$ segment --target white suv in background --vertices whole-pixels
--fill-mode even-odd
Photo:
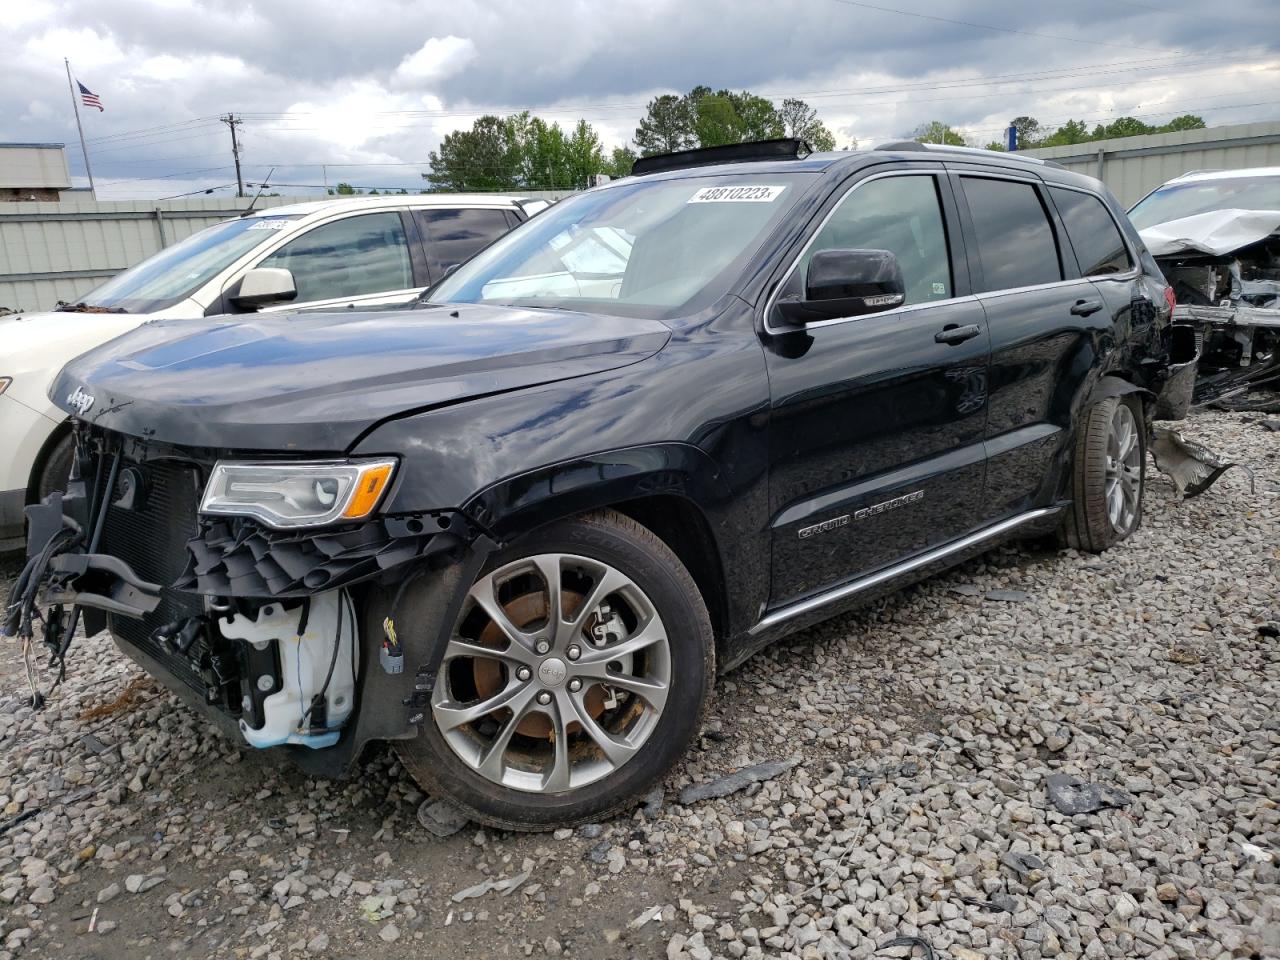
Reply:
[[[68,360],[151,319],[179,319],[300,307],[339,308],[407,303],[461,262],[549,204],[545,201],[486,195],[429,195],[344,198],[271,208],[209,226],[119,274],[83,296],[83,302],[48,313],[17,314],[0,318],[0,531],[0,550],[21,547],[24,534],[23,507],[62,487],[70,467],[70,435],[66,417],[46,396],[52,379]]]

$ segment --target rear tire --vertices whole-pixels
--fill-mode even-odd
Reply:
[[[1101,400],[1083,412],[1076,438],[1074,462],[1072,468],[1073,502],[1061,529],[1066,545],[1088,552],[1099,553],[1129,537],[1141,524],[1146,458],[1146,427],[1141,400],[1133,394]]]
[[[543,830],[602,819],[634,806],[681,758],[700,727],[714,679],[714,641],[707,610],[690,574],[674,553],[650,530],[615,511],[604,511],[542,527],[493,555],[467,596],[439,670],[430,708],[418,737],[393,743],[406,768],[425,791],[446,800],[477,822],[508,830]],[[408,592],[396,620],[414,623],[414,595]]]

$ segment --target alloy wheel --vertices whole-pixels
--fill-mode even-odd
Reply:
[[[507,788],[538,793],[564,793],[606,777],[637,754],[661,718],[671,681],[671,652],[664,624],[651,600],[633,580],[607,563],[581,556],[548,552],[511,562],[479,579],[470,590],[444,655],[433,696],[433,719],[450,749],[476,773]]]
[[[1116,408],[1109,427],[1107,439],[1105,477],[1105,494],[1109,521],[1113,529],[1122,536],[1129,533],[1135,526],[1139,510],[1142,481],[1141,447],[1137,424],[1130,406],[1121,402]]]

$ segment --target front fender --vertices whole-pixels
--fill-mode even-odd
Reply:
[[[644,445],[594,454],[538,468],[495,483],[466,501],[463,512],[504,542],[553,520],[644,497],[670,494],[691,501],[706,515],[714,516],[726,508],[733,496],[716,463],[700,448],[684,443]]]

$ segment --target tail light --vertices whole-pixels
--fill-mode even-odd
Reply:
[[[1167,285],[1164,290],[1165,300],[1171,315],[1176,306],[1176,295],[1171,285]]]

